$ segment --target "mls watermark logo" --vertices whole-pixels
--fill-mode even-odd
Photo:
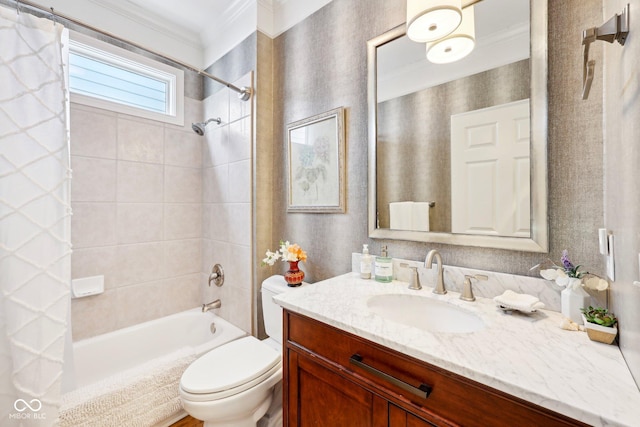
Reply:
[[[33,399],[29,401],[22,399],[17,399],[14,403],[14,408],[17,412],[9,414],[10,419],[46,419],[46,413],[40,413],[42,406],[42,402],[38,399]]]

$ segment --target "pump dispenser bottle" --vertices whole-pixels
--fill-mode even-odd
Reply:
[[[363,279],[371,279],[371,268],[372,258],[369,252],[367,244],[363,244],[363,248],[360,263],[360,277]]]
[[[393,269],[392,258],[388,257],[387,246],[383,244],[381,251],[381,256],[375,258],[375,280],[379,282],[388,283],[392,281]]]

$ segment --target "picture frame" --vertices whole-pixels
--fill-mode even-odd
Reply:
[[[345,180],[345,138],[344,118],[345,112],[343,107],[334,109],[287,125],[288,183],[288,212],[331,213],[344,213],[346,209]]]

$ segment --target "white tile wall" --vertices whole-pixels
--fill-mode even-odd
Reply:
[[[228,177],[228,200],[232,203],[251,203],[252,187],[252,165],[250,159],[229,164]]]
[[[227,147],[229,143],[229,126],[223,126],[221,127],[208,128],[205,136],[206,140],[206,144],[203,144],[203,167],[208,168],[208,167],[220,165],[228,163],[228,156]]]
[[[229,126],[229,132],[228,155],[229,162],[232,162],[249,159],[251,158],[251,125],[252,127],[251,117],[245,117],[233,122]]]
[[[121,244],[150,242],[159,241],[163,239],[163,205],[159,203],[119,203],[117,207],[117,242]]]
[[[165,277],[165,268],[164,263],[165,259],[163,242],[152,242],[150,243],[142,243],[127,245],[118,245],[117,249],[116,260],[117,270],[116,275],[118,288],[133,284],[147,282],[161,279]]]
[[[216,298],[222,298],[223,304],[219,314],[248,332],[252,331],[252,146],[251,102],[238,101],[235,94],[224,88],[203,101],[185,99],[185,122],[183,126],[169,125],[75,104],[71,107],[71,149],[74,174],[72,197],[74,213],[72,220],[72,278],[101,274],[105,276],[105,294],[75,300],[72,304],[72,323],[74,339],[81,339],[197,306]],[[226,273],[225,286],[208,288],[206,279],[214,263],[222,263]],[[190,124],[219,116],[223,124],[209,123],[205,137],[194,135]],[[233,84],[250,85],[250,74]]]
[[[143,203],[162,202],[164,198],[163,192],[164,166],[159,164],[154,164],[124,161],[118,161],[117,174],[117,202],[139,202]]]
[[[72,186],[72,241],[74,248],[72,256],[72,278],[105,275],[105,293],[72,301],[72,324],[74,339],[81,339],[197,306],[203,303],[200,293],[202,263],[202,169],[203,139],[191,131],[191,121],[202,121],[202,102],[187,99],[185,105],[185,126],[179,126],[135,118],[94,108],[71,104],[71,144],[73,177]]]
[[[228,173],[229,165],[227,164],[206,168],[203,172],[203,178],[206,183],[203,188],[203,203],[224,203],[228,201]]]
[[[115,113],[83,106],[73,104],[72,109],[72,117],[73,123],[70,130],[70,135],[72,143],[70,149],[72,155],[104,158],[107,159],[116,159],[117,154],[117,117]]]
[[[219,314],[232,323],[248,332],[252,332],[252,275],[254,266],[252,260],[252,127],[250,102],[239,101],[234,93],[224,89],[210,96],[203,101],[205,117],[222,117],[223,122],[221,126],[213,128],[209,124],[202,153],[203,157],[203,191],[202,195],[203,209],[202,233],[204,240],[202,248],[202,293],[205,300],[209,301],[221,297],[222,305]],[[225,285],[221,288],[207,288],[207,278],[213,264],[221,263],[225,270]],[[249,74],[233,84],[249,86],[250,81]]]
[[[73,181],[71,189],[71,201],[114,202],[116,199],[116,178],[117,164],[115,159],[107,159],[77,156],[72,156],[73,176]]]
[[[200,168],[202,165],[202,150],[203,144],[202,137],[192,132],[188,133],[171,129],[166,129],[164,138],[165,164],[185,167]]]
[[[167,240],[197,238],[201,237],[203,228],[202,225],[203,211],[201,203],[192,203],[180,204],[164,203],[164,239]]]
[[[116,244],[116,203],[93,203],[77,202],[72,204],[73,214],[71,228],[71,236],[73,247],[78,248],[102,246],[112,245]]]
[[[175,166],[164,166],[164,201],[170,203],[201,203],[202,197],[202,173],[201,169],[179,167]]]
[[[128,119],[118,116],[118,131],[117,136],[118,158],[122,160],[163,164],[164,159],[164,128],[153,121],[140,119]]]

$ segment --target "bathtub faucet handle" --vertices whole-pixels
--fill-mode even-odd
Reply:
[[[222,266],[219,264],[215,264],[212,268],[210,275],[209,274],[208,284],[210,287],[212,282],[218,287],[222,286],[224,282],[224,272]]]

